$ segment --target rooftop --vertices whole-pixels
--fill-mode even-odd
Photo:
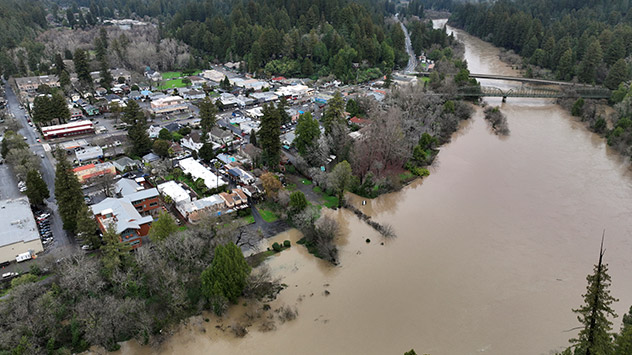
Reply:
[[[109,218],[103,219],[103,223],[107,226],[110,222],[115,222],[116,232],[119,234],[128,229],[139,229],[141,225],[152,222],[153,220],[151,216],[142,217],[130,202],[130,201],[126,199],[107,198],[99,203],[91,206],[94,215],[111,213],[115,218]]]
[[[0,200],[0,247],[20,242],[27,242],[38,239],[39,236],[27,196],[14,199]]]
[[[168,196],[177,204],[189,202],[191,201],[190,197],[188,193],[181,185],[174,181],[168,181],[164,183],[157,186],[158,191],[159,191],[163,194]]]

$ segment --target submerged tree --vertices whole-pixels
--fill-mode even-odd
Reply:
[[[246,286],[248,277],[251,270],[246,261],[241,250],[232,242],[222,246],[216,246],[212,264],[201,274],[202,290],[203,294],[207,297],[211,304],[215,313],[221,315],[225,309],[227,300],[232,303],[236,303],[238,298],[242,295],[243,291]]]
[[[572,311],[578,314],[577,320],[582,324],[582,329],[579,333],[577,338],[570,340],[574,349],[574,354],[579,355],[592,355],[611,354],[613,350],[612,322],[608,320],[608,316],[617,317],[610,305],[618,300],[611,296],[609,288],[611,281],[607,265],[603,263],[603,256],[605,252],[603,248],[603,235],[601,245],[598,264],[594,266],[594,273],[587,276],[588,285],[587,291],[583,296],[585,304],[579,308]]]

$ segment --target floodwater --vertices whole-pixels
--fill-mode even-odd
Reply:
[[[632,178],[628,163],[609,150],[603,140],[585,129],[551,100],[510,99],[505,104],[492,100],[507,115],[511,135],[501,139],[490,132],[479,108],[471,120],[464,122],[449,144],[443,146],[429,177],[396,193],[384,195],[362,206],[357,196],[352,201],[376,220],[393,225],[398,238],[385,240],[347,211],[330,212],[342,223],[343,234],[339,241],[341,265],[333,267],[309,255],[302,246],[295,245],[270,259],[267,264],[288,286],[273,303],[273,310],[285,304],[296,308],[299,317],[286,323],[276,322],[276,330],[263,332],[254,324],[243,339],[216,328],[232,325],[253,305],[232,307],[227,317],[183,326],[159,347],[140,346],[134,341],[123,344],[121,354],[401,354],[413,347],[418,354],[550,354],[567,346],[578,324],[571,309],[581,305],[587,277],[597,259],[602,231],[606,228],[605,255],[612,278],[612,295],[621,300],[613,306],[621,316],[632,304],[632,219]],[[467,44],[465,54],[472,72],[483,73],[516,74],[497,59],[498,49],[456,30],[455,34]],[[270,241],[297,240],[300,233],[291,230]],[[620,325],[620,317],[614,321],[616,330]]]

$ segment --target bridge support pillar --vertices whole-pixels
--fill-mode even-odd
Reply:
[[[502,103],[505,103],[507,98],[508,97],[504,96],[502,98]]]

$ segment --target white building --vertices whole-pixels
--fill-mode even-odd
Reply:
[[[21,198],[2,200],[0,202],[0,263],[15,260],[17,255],[31,251],[35,253],[43,252],[43,248],[36,225],[34,217],[27,197],[19,197]]]
[[[190,196],[186,190],[178,183],[174,181],[168,181],[164,183],[157,186],[158,191],[163,195],[169,196],[173,202],[177,205],[185,204],[191,202]]]
[[[197,161],[190,157],[179,161],[179,165],[182,170],[185,174],[190,174],[194,180],[203,179],[207,188],[212,189],[229,184],[221,178],[217,176]]]
[[[298,84],[296,85],[292,85],[280,87],[275,93],[279,96],[288,97],[294,99],[300,98],[306,95],[312,94],[314,90],[305,85]]]

